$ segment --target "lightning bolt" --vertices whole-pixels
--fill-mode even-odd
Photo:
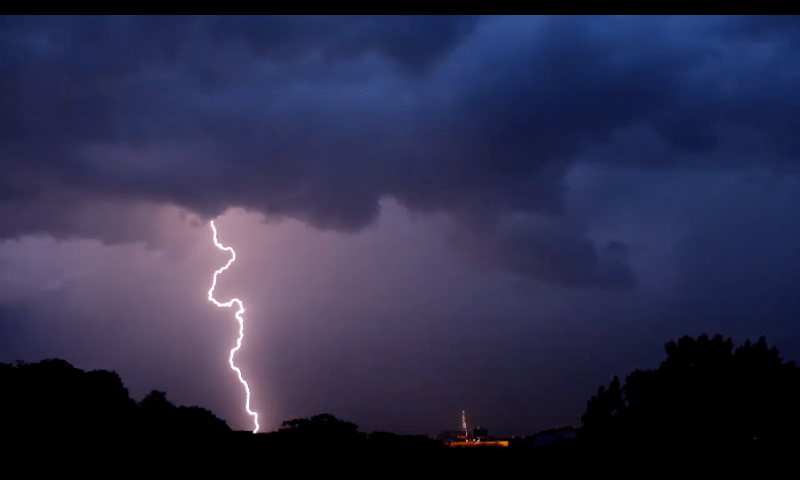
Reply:
[[[254,417],[255,427],[253,433],[257,432],[259,428],[258,419],[258,414],[250,410],[250,390],[248,384],[244,379],[240,369],[234,365],[233,360],[234,354],[240,349],[243,337],[244,320],[241,315],[244,311],[243,303],[238,298],[234,298],[225,303],[222,303],[213,298],[213,292],[216,285],[217,275],[221,273],[225,270],[235,261],[236,257],[235,253],[232,247],[226,247],[219,243],[217,239],[217,231],[212,219],[211,224],[214,243],[219,249],[229,251],[232,257],[224,267],[215,271],[212,285],[208,293],[208,299],[218,307],[232,307],[235,302],[239,308],[235,315],[239,323],[239,335],[236,346],[230,352],[229,363],[231,367],[238,375],[239,381],[244,385],[246,392],[246,403],[245,407],[248,414]]]

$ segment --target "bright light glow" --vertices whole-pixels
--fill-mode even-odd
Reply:
[[[227,269],[235,260],[236,256],[232,247],[226,247],[219,243],[217,239],[217,231],[212,219],[211,226],[213,233],[213,239],[215,244],[219,249],[229,251],[232,256],[226,265],[214,273],[213,282],[208,294],[208,299],[218,307],[231,307],[235,302],[239,308],[235,315],[239,323],[239,334],[236,347],[231,350],[229,360],[230,367],[238,374],[239,381],[244,385],[246,392],[246,403],[245,407],[248,414],[254,417],[255,427],[253,433],[257,432],[259,428],[258,419],[258,414],[250,410],[250,392],[249,387],[242,375],[241,370],[234,365],[233,360],[234,354],[241,346],[244,334],[243,331],[244,321],[241,315],[244,311],[243,303],[238,298],[234,298],[225,303],[222,303],[213,298],[213,291],[216,285],[217,275]]]

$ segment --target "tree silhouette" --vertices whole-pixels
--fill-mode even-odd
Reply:
[[[615,417],[621,412],[625,411],[626,407],[623,400],[623,394],[620,384],[619,378],[615,376],[610,385],[607,391],[604,386],[600,386],[596,395],[592,397],[588,404],[587,411],[581,419],[587,427],[587,431],[590,435],[595,432],[602,432],[606,437],[611,436],[617,437],[619,433],[617,426],[618,421]]]
[[[800,425],[796,406],[800,396],[800,373],[793,362],[783,362],[776,348],[768,348],[764,337],[754,344],[749,341],[734,351],[732,342],[717,335],[710,341],[706,334],[695,340],[687,336],[665,344],[667,359],[655,370],[637,370],[628,375],[624,387],[620,387],[618,377],[614,378],[608,391],[601,386],[587,404],[587,410],[582,419],[586,438],[597,440],[606,439],[633,442],[644,440],[673,444],[692,444],[712,442],[716,444],[743,445],[756,440],[762,444],[776,444],[793,441],[790,436]]]
[[[117,373],[103,370],[85,372],[60,359],[51,359],[32,364],[21,362],[0,365],[0,448],[16,448],[31,452],[80,451],[88,450],[116,454],[126,451],[140,452],[159,450],[172,452],[185,446],[196,451],[199,445],[214,446],[230,432],[229,427],[209,411],[199,407],[177,407],[167,400],[165,392],[153,390],[139,403],[133,402]]]
[[[328,443],[339,446],[360,442],[366,440],[366,435],[359,432],[356,424],[338,419],[331,414],[320,414],[307,419],[295,419],[282,422],[282,428],[278,431],[286,441],[299,442],[308,444],[315,443]]]
[[[181,445],[194,448],[198,445],[206,443],[213,439],[221,438],[232,432],[225,422],[206,409],[198,407],[178,407],[168,400],[164,391],[152,390],[139,403],[144,421],[144,426],[146,430],[147,440],[155,446],[162,446],[166,443],[176,444],[178,441]]]

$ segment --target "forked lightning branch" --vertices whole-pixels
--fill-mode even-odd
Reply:
[[[235,352],[240,349],[244,334],[244,321],[242,316],[244,309],[242,302],[238,298],[234,298],[224,303],[222,303],[213,298],[213,292],[216,285],[217,275],[227,269],[235,260],[236,256],[232,247],[226,247],[219,243],[217,239],[217,231],[213,221],[211,221],[211,226],[213,233],[213,239],[215,244],[219,249],[229,251],[232,256],[226,265],[214,273],[213,282],[208,294],[208,299],[219,307],[231,307],[235,304],[238,304],[238,311],[234,314],[239,323],[239,334],[236,346],[230,351],[229,363],[231,367],[238,375],[240,382],[244,385],[246,393],[246,403],[245,407],[248,414],[254,417],[255,426],[253,433],[257,432],[259,428],[258,419],[258,414],[250,410],[250,390],[248,384],[244,379],[240,369],[234,365],[233,360]]]

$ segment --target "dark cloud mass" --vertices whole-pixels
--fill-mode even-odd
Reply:
[[[743,152],[772,164],[796,162],[800,141],[795,129],[800,73],[794,21],[782,18],[745,19],[558,17],[60,17],[4,17],[2,24],[1,124],[3,236],[65,231],[115,242],[137,237],[71,220],[88,203],[148,202],[178,205],[211,218],[232,205],[300,219],[321,228],[354,231],[374,221],[381,196],[393,196],[414,209],[447,211],[468,218],[462,232],[506,267],[535,277],[570,284],[632,285],[632,274],[618,254],[613,266],[601,267],[602,245],[596,246],[579,228],[547,227],[534,232],[507,234],[468,225],[494,223],[503,215],[519,212],[547,216],[547,225],[563,224],[563,175],[582,154],[601,162],[632,162],[644,167],[688,160],[681,166],[734,165]],[[642,133],[661,143],[659,158],[643,147]]]

